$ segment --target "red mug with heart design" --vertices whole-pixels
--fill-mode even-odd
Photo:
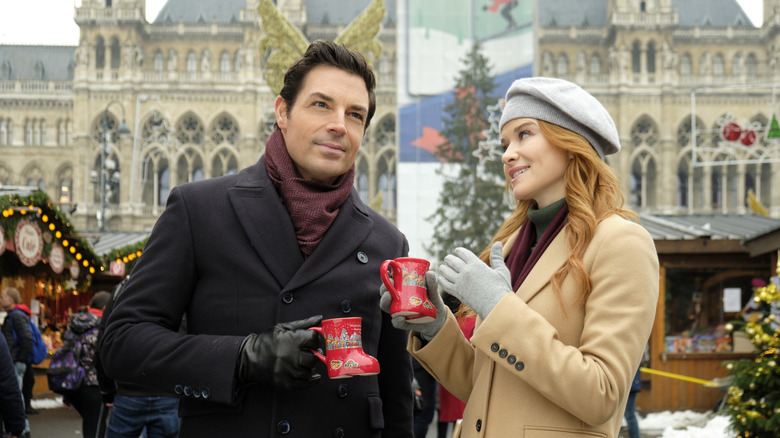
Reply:
[[[357,375],[365,376],[378,374],[380,369],[377,359],[365,353],[362,347],[362,317],[350,317],[348,318],[338,318],[323,320],[320,327],[311,327],[310,329],[321,334],[326,342],[326,354],[324,355],[316,351],[312,351],[327,367],[329,378],[334,379],[348,378]]]
[[[380,268],[380,275],[385,285],[393,298],[390,309],[391,316],[404,316],[409,323],[422,323],[429,322],[435,319],[437,314],[435,308],[429,299],[427,293],[427,286],[425,280],[425,275],[431,263],[424,259],[408,257],[403,257],[384,261]],[[392,270],[392,280],[390,276],[390,270]]]

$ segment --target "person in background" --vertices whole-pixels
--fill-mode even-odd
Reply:
[[[437,399],[437,382],[416,360],[412,361],[414,379],[420,392],[419,399],[423,405],[420,407],[415,404],[414,417],[414,438],[425,438],[436,411]]]
[[[106,438],[137,438],[143,433],[144,438],[175,438],[179,436],[178,397],[168,395],[163,391],[157,391],[129,383],[115,381],[106,375],[99,352],[95,363],[100,391],[104,409],[111,409],[106,432]],[[98,346],[100,346],[105,328],[105,324],[111,313],[115,302],[124,291],[128,277],[119,283],[112,293],[112,298],[106,305],[99,325],[98,338]],[[184,325],[180,331],[187,333]]]
[[[636,398],[640,390],[641,392],[641,374],[638,368],[632,382],[624,416],[626,421],[629,438],[640,438],[640,434],[636,412]]]
[[[95,364],[98,353],[97,348],[98,325],[99,325],[103,310],[112,297],[108,291],[101,291],[94,294],[90,301],[86,312],[80,312],[72,315],[68,324],[68,329],[75,338],[80,340],[82,348],[79,361],[86,371],[86,376],[84,382],[74,393],[63,397],[63,402],[66,406],[74,408],[82,417],[82,433],[85,438],[101,438],[105,436],[106,422],[108,412],[104,410],[97,379],[97,373]]]
[[[0,297],[0,302],[7,313],[1,328],[3,334],[6,340],[13,361],[19,389],[22,393],[24,376],[27,370],[31,365],[28,361],[32,351],[33,343],[33,335],[30,329],[29,322],[31,312],[27,305],[23,304],[20,293],[16,288],[9,287],[5,289]],[[24,430],[25,434],[29,434],[29,421],[25,418],[26,425]],[[23,407],[27,402],[23,400]]]
[[[9,438],[13,438],[29,436],[29,430],[25,433],[26,423],[26,419],[24,411],[24,405],[18,383],[13,361],[11,357],[10,350],[6,341],[5,336],[0,336],[0,432],[2,432],[4,425],[4,430],[10,433]]]
[[[459,428],[457,425],[457,421],[462,419],[465,407],[465,403],[456,397],[446,389],[443,385],[439,385],[439,410],[437,430],[437,438],[447,438],[450,436],[457,436]],[[458,324],[463,334],[468,341],[472,336],[476,319],[474,315],[464,315],[457,316]],[[444,293],[442,297],[444,304],[454,313],[456,313],[461,304],[454,296]],[[453,428],[453,433],[448,435],[451,424]]]
[[[480,256],[460,247],[445,257],[437,272],[425,273],[431,299],[441,317],[427,323],[411,324],[394,317],[394,326],[411,331],[407,349],[443,386],[466,403],[460,437],[503,438],[516,435],[618,437],[632,380],[651,332],[659,290],[659,265],[654,243],[648,232],[637,223],[636,214],[623,208],[623,198],[616,176],[603,157],[620,151],[620,139],[612,118],[598,100],[577,85],[562,79],[535,77],[516,80],[507,91],[500,126],[507,189],[517,205]],[[437,295],[437,287],[461,300],[464,310],[477,316],[473,337],[467,341],[454,316]],[[380,289],[382,309],[388,311],[393,298]]]
[[[39,412],[32,407],[33,390],[35,382],[34,369],[32,364],[27,364],[22,384],[22,391],[25,404],[25,414],[30,415],[38,414]]]
[[[363,203],[354,187],[355,160],[376,107],[375,76],[363,56],[331,41],[315,41],[285,73],[283,87],[275,102],[276,128],[266,143],[265,153],[257,163],[232,175],[179,185],[171,190],[167,203],[125,288],[107,322],[100,354],[109,377],[179,396],[180,437],[268,437],[272,436],[389,438],[413,436],[412,360],[405,349],[406,334],[393,328],[389,318],[379,310],[380,265],[383,261],[408,255],[408,242],[395,226]],[[307,329],[335,317],[362,317],[362,347],[380,362],[380,374],[341,380],[322,378],[327,369],[310,351],[324,345],[318,333]],[[179,324],[186,313],[188,333],[179,333]]]

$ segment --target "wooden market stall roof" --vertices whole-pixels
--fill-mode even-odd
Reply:
[[[659,254],[724,253],[748,253],[750,257],[769,253],[780,249],[780,219],[754,214],[707,214],[685,215],[661,215],[639,214],[640,223],[650,234],[654,240]]]

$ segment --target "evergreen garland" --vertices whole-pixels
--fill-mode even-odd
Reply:
[[[780,327],[777,314],[780,309],[780,291],[778,287],[778,277],[773,277],[773,281],[766,285],[757,285],[754,290],[755,311],[746,315],[746,319],[730,322],[726,327],[731,333],[742,331],[758,350],[755,359],[743,359],[725,363],[733,383],[728,391],[728,414],[731,418],[731,427],[737,434],[737,438],[776,438],[780,429],[780,369],[776,366],[780,360]],[[780,275],[780,261],[777,268]]]
[[[67,239],[68,243],[65,253],[65,260],[66,266],[70,264],[74,257],[68,249],[73,246],[97,273],[104,265],[102,258],[96,255],[86,239],[77,237],[79,233],[70,222],[69,218],[53,203],[45,192],[37,190],[28,195],[12,194],[0,196],[0,225],[7,241],[13,241],[19,222],[25,219],[35,221],[41,230],[43,245],[41,256],[42,260],[48,260],[52,247],[56,243],[64,247],[63,241]],[[0,265],[0,275],[7,277],[20,276],[28,267],[14,261],[15,256],[7,251],[3,255],[3,261]],[[80,264],[81,269],[80,278],[88,278],[91,274]],[[63,279],[69,276],[64,274]],[[82,285],[89,282],[83,281]]]

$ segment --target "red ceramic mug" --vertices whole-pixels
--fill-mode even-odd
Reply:
[[[431,264],[426,260],[418,258],[403,257],[384,261],[380,268],[380,275],[385,285],[393,298],[390,310],[391,316],[404,316],[409,323],[423,323],[433,321],[436,317],[436,309],[430,301],[427,294],[427,288],[425,280],[425,274]],[[392,280],[388,274],[392,269]]]
[[[324,355],[316,351],[312,350],[319,360],[326,364],[329,378],[334,379],[347,378],[356,375],[374,375],[379,373],[379,364],[377,360],[363,351],[362,342],[361,317],[350,317],[348,318],[338,318],[323,320],[320,327],[311,327],[310,329],[321,334],[326,342],[326,354]]]

